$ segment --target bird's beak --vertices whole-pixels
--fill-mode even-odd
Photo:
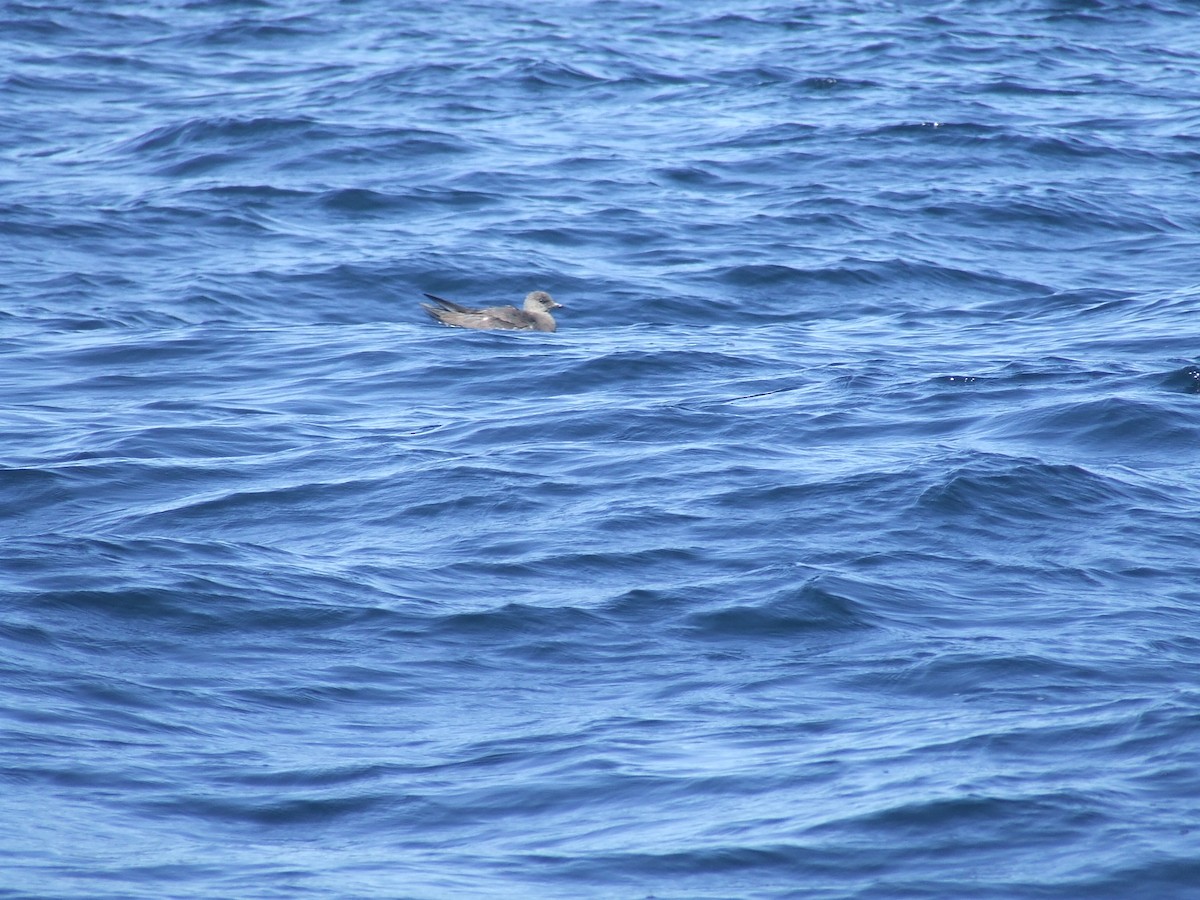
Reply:
[[[565,308],[561,303],[555,302],[554,301],[552,308],[562,309]]]

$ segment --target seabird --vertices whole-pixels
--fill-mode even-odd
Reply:
[[[444,325],[486,330],[519,330],[549,332],[556,332],[556,324],[548,310],[565,308],[544,291],[533,291],[525,297],[522,310],[510,305],[482,308],[471,308],[428,293],[424,294],[438,306],[422,303],[422,308],[433,318]]]

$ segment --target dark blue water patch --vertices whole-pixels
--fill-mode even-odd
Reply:
[[[0,468],[0,515],[11,520],[19,517],[38,508],[50,505],[59,500],[66,494],[65,478],[59,474],[30,468],[12,467]]]
[[[1143,457],[1169,458],[1177,455],[1193,444],[1200,432],[1200,417],[1195,410],[1166,406],[1135,398],[1111,397],[1048,405],[1019,413],[1020,425],[1015,424],[1012,414],[996,418],[990,428],[997,435],[1014,435],[1014,427],[1025,439],[1034,438],[1043,442],[1067,442],[1076,447],[1088,447],[1101,456],[1117,456],[1133,454]]]
[[[111,311],[101,314],[86,312],[89,303],[99,296],[119,291],[131,292],[137,290],[138,284],[134,278],[112,273],[88,273],[72,272],[42,278],[35,282],[38,303],[48,303],[50,308],[24,306],[21,313],[8,313],[13,325],[23,324],[45,330],[52,334],[75,331],[89,331],[121,327]],[[129,317],[157,327],[168,327],[181,321],[166,311],[143,310],[140,316]]]
[[[286,205],[292,201],[307,199],[312,196],[311,192],[292,188],[285,189],[266,184],[216,184],[195,188],[180,195],[197,206],[209,198],[218,198],[223,206],[243,208],[248,207],[252,208],[264,205]]]
[[[852,630],[871,626],[873,616],[870,607],[848,596],[828,590],[819,584],[811,582],[777,597],[771,597],[756,605],[742,606],[723,603],[715,610],[693,613],[688,619],[689,627],[698,638],[718,641],[755,639],[772,640],[791,640],[815,632]]]
[[[1191,394],[1200,393],[1200,365],[1189,365],[1173,371],[1163,376],[1161,382],[1162,386],[1169,390],[1178,392]]]
[[[859,92],[880,86],[878,82],[867,80],[860,80],[829,76],[811,76],[803,78],[800,83],[803,87],[820,92]]]
[[[4,234],[14,237],[50,237],[61,239],[93,238],[103,236],[107,230],[106,224],[94,218],[77,218],[65,221],[58,217],[47,216],[46,211],[27,204],[0,205],[0,212],[3,216],[3,223],[0,227]]]
[[[918,697],[942,695],[960,697],[1003,696],[1026,701],[1035,697],[1042,702],[1053,700],[1068,702],[1091,686],[1107,684],[1108,674],[1103,668],[1062,659],[1008,655],[1001,659],[985,654],[966,651],[919,654],[916,658],[874,673],[858,676],[864,684],[886,690],[892,694],[911,694]],[[985,742],[990,753],[1001,753],[1007,749],[1019,755],[1009,744],[1045,746],[1045,733],[1033,738],[1017,733],[1000,737],[992,736]],[[1115,727],[1106,724],[1091,732],[1086,742],[1108,745],[1115,736],[1123,736],[1126,726]],[[1079,726],[1073,725],[1055,730],[1057,739],[1063,740],[1061,732],[1069,732],[1071,744],[1084,745]]]
[[[1116,233],[1146,233],[1161,235],[1176,231],[1181,226],[1174,222],[1130,210],[1128,214],[1114,212],[1110,204],[1095,202],[1063,190],[1049,190],[1037,196],[1022,196],[1008,197],[997,203],[971,203],[969,211],[956,203],[946,205],[937,198],[923,208],[923,213],[952,221],[962,221],[965,213],[975,222],[1014,223],[1019,222],[1044,233],[1054,241],[1062,240],[1063,229],[1071,229],[1071,241],[1080,241],[1084,235],[1098,236]]]
[[[1057,87],[1047,87],[1043,85],[1029,83],[1021,79],[1007,78],[1001,78],[993,82],[980,86],[980,90],[986,93],[994,93],[1002,95],[1016,95],[1076,97],[1085,92],[1079,88]]]
[[[321,198],[321,202],[331,210],[353,214],[357,217],[365,213],[380,213],[398,210],[409,206],[409,198],[390,197],[379,192],[360,189],[344,189],[325,193]]]
[[[5,16],[0,22],[0,27],[13,43],[28,41],[36,44],[49,39],[54,40],[74,31],[51,15],[51,10],[38,6],[29,6],[21,4],[7,4],[4,11]]]
[[[547,87],[573,89],[586,88],[592,85],[602,84],[609,80],[603,75],[581,66],[575,66],[551,59],[523,60],[508,60],[500,59],[511,68],[509,75],[519,84],[535,93]]]
[[[449,651],[465,654],[477,664],[506,670],[518,667],[532,672],[557,670],[586,677],[585,672],[600,674],[617,659],[625,659],[628,663],[661,655],[661,649],[649,635],[612,610],[557,607],[539,608],[513,602],[485,612],[461,613],[439,618],[426,635],[437,643],[430,646],[424,637],[413,635],[417,645],[429,648],[440,656]],[[639,608],[640,616],[653,622],[663,619],[668,613],[656,606]],[[603,578],[602,560],[597,559],[595,567]],[[582,560],[581,572],[589,571],[588,560]]]
[[[101,81],[97,79],[73,74],[57,78],[32,75],[8,75],[3,78],[4,87],[16,97],[26,96],[32,99],[40,99],[54,93],[75,96],[91,94],[105,94],[117,89],[134,89],[137,85],[131,81],[122,83],[111,80]],[[59,148],[54,148],[51,152],[57,152]]]
[[[1110,165],[1120,162],[1122,158],[1136,156],[1143,152],[1133,148],[1114,145],[1095,134],[1062,136],[1037,135],[1016,131],[1007,127],[972,123],[923,122],[916,124],[901,124],[882,126],[865,136],[887,140],[899,138],[905,143],[916,141],[928,141],[936,144],[947,143],[963,149],[985,149],[1003,156],[1011,154],[1014,164],[1036,164],[1037,160],[1057,161],[1085,159],[1103,161]],[[1157,153],[1152,154],[1157,162]]]
[[[61,633],[54,641],[61,644],[79,643],[80,632],[85,627],[98,628],[101,620],[111,624],[135,622],[149,624],[173,625],[182,630],[201,626],[205,618],[203,613],[188,608],[188,600],[197,598],[196,591],[185,592],[173,587],[158,587],[102,589],[98,588],[52,589],[49,584],[69,581],[45,571],[37,581],[47,587],[28,598],[30,610],[51,611],[80,622],[79,626],[73,627],[65,622],[58,629]],[[93,631],[94,649],[101,649],[107,645],[110,649],[128,647],[130,636],[118,627],[111,631],[108,640],[102,631]],[[162,640],[146,636],[143,642],[163,645]]]
[[[1048,466],[1034,462],[985,458],[963,467],[944,484],[924,492],[921,502],[945,514],[991,515],[1003,519],[1075,517],[1084,508],[1090,509],[1093,515],[1107,508],[1126,508],[1136,492],[1116,481],[1073,466]]]
[[[1101,0],[1059,0],[1046,4],[1047,8],[1043,14],[1050,21],[1073,21],[1090,25],[1101,25],[1126,18],[1131,23],[1144,22],[1143,16],[1175,16],[1186,15],[1186,6],[1176,8],[1178,4],[1156,0],[1128,5],[1112,3]]]
[[[236,214],[228,212],[228,208],[199,208],[183,202],[178,198],[171,197],[144,202],[125,204],[117,208],[104,210],[105,228],[110,229],[116,226],[133,230],[155,232],[190,230],[200,241],[213,242],[221,233],[228,233],[232,239],[257,240],[268,236],[276,230],[272,222],[251,209],[244,209]],[[212,159],[207,157],[198,165],[207,165]]]
[[[240,12],[256,9],[268,10],[272,8],[271,0],[184,0],[182,5],[184,9],[195,10],[210,10],[221,12],[228,10],[236,10]]]
[[[850,257],[840,260],[836,265],[813,270],[796,270],[786,266],[774,265],[763,266],[743,265],[720,274],[721,279],[732,284],[753,287],[783,285],[796,290],[818,286],[825,288],[874,286],[886,284],[890,290],[904,292],[935,289],[943,290],[960,289],[978,296],[983,292],[1005,294],[1015,291],[1027,292],[1037,290],[1039,286],[986,272],[974,272],[913,260],[871,260]]]
[[[325,798],[304,798],[281,800],[265,797],[260,800],[230,797],[221,799],[201,796],[193,798],[174,798],[162,804],[147,804],[146,812],[151,815],[169,814],[175,816],[193,817],[209,824],[224,823],[228,825],[251,826],[275,830],[282,828],[304,829],[329,824],[343,818],[355,818],[382,807],[395,807],[396,800],[388,795],[374,796],[360,796]]]
[[[161,126],[126,143],[124,150],[134,157],[150,157],[161,174],[185,175],[199,166],[211,168],[214,162],[238,161],[248,154],[264,154],[277,155],[301,142],[331,140],[336,133],[305,117],[287,118],[260,117],[251,119],[227,117],[212,118],[193,118],[183,122]]]

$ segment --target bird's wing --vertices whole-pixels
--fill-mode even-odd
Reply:
[[[498,307],[491,307],[480,310],[478,312],[504,323],[509,327],[521,329],[535,328],[537,323],[535,318],[528,313],[512,306],[502,306]]]
[[[463,313],[474,313],[479,312],[479,310],[459,304],[441,297],[428,293],[424,293],[424,296],[434,301],[446,309]]]

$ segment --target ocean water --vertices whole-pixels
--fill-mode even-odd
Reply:
[[[1200,7],[1182,0],[827,0],[564,0],[554,3],[345,0],[0,1],[0,898],[1195,898],[1200,890]],[[425,290],[473,304],[509,303],[538,288],[563,302],[557,334],[480,332],[439,327],[418,308]]]

